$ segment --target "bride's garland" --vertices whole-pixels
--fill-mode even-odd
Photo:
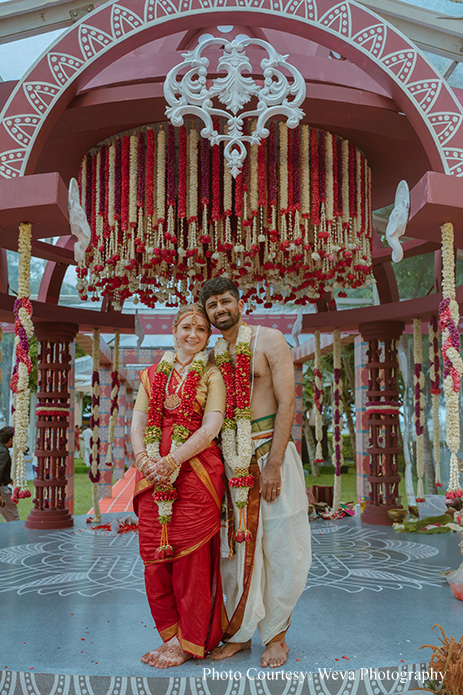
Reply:
[[[176,361],[176,353],[172,351],[166,351],[158,365],[153,378],[149,404],[147,425],[145,433],[145,440],[147,455],[152,460],[160,459],[160,445],[162,433],[163,409],[168,380]],[[197,354],[190,365],[182,390],[181,401],[178,407],[176,421],[172,433],[171,454],[188,439],[191,433],[190,427],[199,383],[204,373],[208,357],[204,351]],[[154,555],[154,559],[162,559],[174,555],[174,550],[168,541],[167,523],[171,522],[173,505],[178,496],[174,483],[180,471],[180,466],[173,471],[167,484],[155,484],[153,494],[153,498],[158,507],[158,520],[162,527],[161,542]]]
[[[250,327],[244,324],[239,327],[236,345],[236,360],[234,369],[229,352],[229,343],[223,338],[219,338],[215,347],[215,360],[224,380],[226,388],[226,405],[224,421],[222,429],[222,449],[225,461],[233,473],[233,477],[229,480],[229,484],[235,493],[235,502],[240,511],[239,526],[233,537],[237,542],[250,541],[252,536],[246,525],[245,510],[248,503],[249,490],[254,486],[254,479],[249,470],[252,455],[251,422],[252,415],[250,406],[251,390],[251,351],[250,347],[252,332]]]

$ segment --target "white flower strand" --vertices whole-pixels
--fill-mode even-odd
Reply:
[[[240,471],[249,468],[253,452],[252,443],[252,426],[249,417],[238,417],[235,419],[236,429],[231,427],[223,427],[222,432],[222,450],[225,461],[231,470],[234,476]],[[242,344],[250,346],[252,336],[252,332],[250,327],[243,324],[239,328],[236,345]],[[216,357],[216,359],[229,354],[229,343],[223,338],[219,338],[214,349]],[[248,497],[248,488],[244,487],[242,488],[232,488],[233,493],[237,504],[246,502]]]
[[[15,435],[13,441],[13,458],[12,475],[14,488],[18,487],[22,491],[27,490],[27,480],[24,456],[28,440],[30,391],[29,386],[29,372],[25,363],[19,361],[18,368],[18,378],[17,387],[13,397],[14,412],[13,417],[13,424]],[[18,299],[30,299],[30,273],[32,225],[23,223],[19,227],[18,248],[19,256],[18,279]],[[26,309],[22,306],[18,312],[18,318],[24,329],[30,345],[30,341],[33,335],[33,323]],[[20,343],[20,337],[16,334],[14,343],[16,352]]]
[[[453,494],[461,489],[457,455],[460,447],[460,425],[459,402],[459,392],[454,390],[452,374],[448,374],[443,382],[446,407],[446,441],[451,453],[449,483],[447,494]],[[452,223],[446,223],[441,227],[442,241],[442,293],[444,299],[449,299],[449,309],[451,318],[455,326],[459,326],[459,307],[455,299],[456,290],[455,285],[454,229]],[[454,368],[460,375],[463,371],[460,356],[454,348],[447,349],[447,355],[450,359]],[[442,346],[451,339],[449,327],[445,326],[442,332]]]
[[[416,437],[416,467],[418,480],[417,491],[417,499],[424,499],[424,487],[423,483],[424,471],[424,435],[423,431],[424,423],[424,408],[425,404],[424,391],[424,376],[422,366],[422,320],[418,318],[413,320],[413,337],[414,359],[415,370],[414,375],[414,418]],[[419,377],[415,372],[419,364]]]
[[[322,409],[323,397],[321,374],[321,360],[320,337],[320,331],[316,330],[314,335],[315,341],[315,359],[314,363],[315,373],[315,387],[319,393],[319,404]],[[316,447],[315,458],[318,462],[323,460],[322,444],[323,434],[323,425],[322,410],[315,405],[315,427]]]
[[[342,440],[342,434],[339,442],[337,443],[333,436],[334,442],[332,461],[335,468],[333,502],[333,513],[337,512],[340,506],[341,500],[341,474],[336,475],[336,445],[338,444],[340,448],[339,464],[339,468],[343,465]],[[341,419],[342,413],[342,383],[340,375],[339,377],[339,383],[334,380],[333,397],[333,413],[339,412],[339,423],[334,425],[334,430],[338,428],[340,434],[342,429],[342,423]],[[333,370],[339,370],[340,374],[341,366],[341,350],[340,329],[334,329],[333,334]],[[336,405],[336,399],[338,402]]]

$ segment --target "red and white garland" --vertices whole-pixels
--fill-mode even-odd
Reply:
[[[22,498],[30,497],[31,493],[27,488],[27,480],[24,456],[28,440],[30,398],[29,379],[32,369],[32,363],[29,352],[30,348],[30,340],[33,336],[32,309],[30,298],[31,224],[20,224],[19,229],[18,247],[19,257],[18,280],[18,294],[14,304],[15,326],[15,353],[16,359],[10,384],[10,388],[13,393],[13,426],[14,430],[13,447],[13,468],[12,473],[14,489],[11,500],[16,503]]]
[[[413,320],[413,338],[414,360],[414,421],[416,437],[416,466],[418,482],[416,502],[425,502],[423,481],[424,473],[424,409],[425,405],[424,390],[425,380],[422,365],[422,322],[419,318]]]
[[[92,433],[90,441],[90,464],[89,477],[92,483],[92,501],[94,513],[93,521],[97,523],[101,522],[101,514],[99,505],[98,490],[98,484],[101,478],[99,467],[100,434],[99,429],[100,385],[99,375],[100,363],[100,331],[94,327],[93,333],[92,350],[92,395],[90,425]]]
[[[105,462],[106,466],[111,467],[113,459],[113,447],[118,411],[118,397],[120,384],[119,377],[119,357],[120,331],[116,329],[113,353],[113,369],[111,373],[111,397],[110,414],[108,434],[108,448]]]
[[[234,181],[222,168],[222,148],[201,138],[194,122],[189,130],[161,124],[118,135],[86,154],[78,176],[82,203],[93,232],[90,246],[78,268],[78,289],[82,299],[96,300],[110,294],[118,306],[130,295],[152,307],[163,301],[173,306],[185,301],[186,294],[198,295],[204,280],[225,273],[242,287],[245,301],[268,308],[274,302],[314,303],[324,292],[339,288],[363,286],[372,282],[371,248],[372,222],[370,198],[371,175],[366,159],[356,147],[342,138],[305,125],[292,131],[284,124],[270,123],[270,137],[252,148],[241,173]]]
[[[459,395],[461,387],[461,376],[463,372],[463,362],[460,355],[460,338],[458,330],[459,320],[459,306],[455,299],[455,270],[454,247],[454,232],[452,223],[446,223],[441,227],[442,239],[442,274],[443,278],[442,287],[443,299],[439,308],[439,319],[442,338],[443,368],[443,381],[446,406],[446,441],[451,453],[449,484],[446,494],[447,499],[453,499],[462,497],[463,493],[460,482],[457,456],[460,446],[460,428]]]
[[[335,470],[334,480],[333,513],[338,511],[341,499],[341,467],[344,463],[342,448],[342,415],[343,411],[342,396],[341,363],[341,348],[340,329],[335,329],[333,333],[333,360],[334,378],[333,401],[333,421],[334,425],[333,432],[334,449],[332,459]]]
[[[228,342],[223,338],[219,338],[214,349],[216,363],[223,377],[226,388],[226,405],[224,421],[222,429],[222,449],[225,461],[234,475],[229,481],[230,486],[234,492],[235,503],[240,511],[239,524],[238,528],[234,535],[234,539],[238,542],[251,540],[251,533],[247,528],[245,510],[248,503],[249,490],[254,486],[254,478],[249,471],[250,464],[253,452],[251,435],[252,431],[251,422],[252,417],[250,404],[251,394],[251,350],[250,346],[252,335],[251,328],[244,324],[239,327],[236,345],[236,359],[234,368],[231,360]]]
[[[441,457],[440,448],[440,431],[439,408],[439,396],[441,392],[440,383],[440,370],[439,347],[438,325],[437,316],[433,315],[430,319],[429,328],[429,349],[431,394],[433,425],[433,456],[435,464],[435,483],[437,487],[442,487],[440,468],[440,461]]]
[[[155,461],[160,458],[160,445],[162,434],[163,411],[169,377],[177,359],[176,352],[166,351],[156,369],[151,387],[147,424],[145,435],[146,450],[149,458]],[[188,370],[181,392],[181,401],[176,412],[176,421],[172,431],[171,454],[189,438],[191,433],[191,422],[199,383],[204,373],[208,359],[207,353],[203,351],[196,354]],[[174,555],[174,548],[169,544],[168,537],[167,524],[171,521],[173,505],[178,496],[174,483],[180,473],[180,465],[172,472],[168,484],[158,484],[154,486],[153,498],[158,507],[158,520],[162,528],[160,545],[154,555],[154,559],[163,559]]]
[[[315,333],[315,349],[314,372],[314,387],[315,433],[316,444],[315,459],[315,463],[321,464],[324,462],[322,449],[323,429],[322,409],[323,411],[323,393],[322,384],[321,361],[320,336],[320,331],[316,330]]]

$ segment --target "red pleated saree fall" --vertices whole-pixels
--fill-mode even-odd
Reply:
[[[220,451],[214,441],[206,450],[182,464],[175,486],[179,495],[173,506],[172,519],[168,525],[168,537],[175,554],[170,558],[155,560],[154,554],[161,541],[161,526],[158,521],[158,508],[152,497],[153,488],[141,474],[137,472],[133,504],[135,512],[139,518],[139,535],[140,553],[145,566],[145,582],[148,600],[155,624],[164,642],[177,635],[183,650],[200,659],[219,644],[222,637],[224,611],[220,571],[220,516],[224,487],[224,469]],[[172,430],[176,411],[164,409],[160,452],[163,457],[170,451]],[[200,428],[203,414],[200,406],[197,402],[192,420],[192,433]],[[154,364],[142,377],[148,396],[156,366]],[[174,371],[169,384],[169,393],[173,392],[180,378]]]

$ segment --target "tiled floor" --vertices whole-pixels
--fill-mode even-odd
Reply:
[[[171,695],[221,693],[240,695],[246,691],[261,695],[267,692],[296,695],[300,692],[377,695],[408,692],[412,680],[404,684],[392,678],[374,680],[380,667],[390,667],[389,674],[401,669],[416,670],[415,664],[428,661],[430,650],[418,650],[422,644],[438,642],[439,635],[431,629],[436,622],[458,638],[463,630],[463,602],[456,601],[440,571],[458,566],[462,560],[458,546],[460,534],[433,535],[399,534],[389,527],[363,526],[356,517],[333,522],[314,521],[312,528],[314,560],[306,588],[296,608],[288,637],[290,652],[285,672],[303,672],[304,681],[274,681],[246,678],[247,669],[258,669],[263,648],[255,636],[252,649],[221,663],[191,661],[167,675],[139,662],[140,655],[159,644],[144,593],[142,565],[138,556],[138,539],[135,533],[116,536],[89,528],[84,517],[76,517],[74,528],[60,531],[31,531],[21,522],[0,525],[0,594],[1,604],[0,669],[0,695],[72,695],[79,693],[90,695],[137,695],[169,691]],[[350,681],[347,674],[342,682],[326,674],[340,671],[356,672]],[[115,514],[106,514],[102,522],[115,518]],[[374,669],[363,675],[360,669]],[[215,673],[202,670],[216,668]]]

